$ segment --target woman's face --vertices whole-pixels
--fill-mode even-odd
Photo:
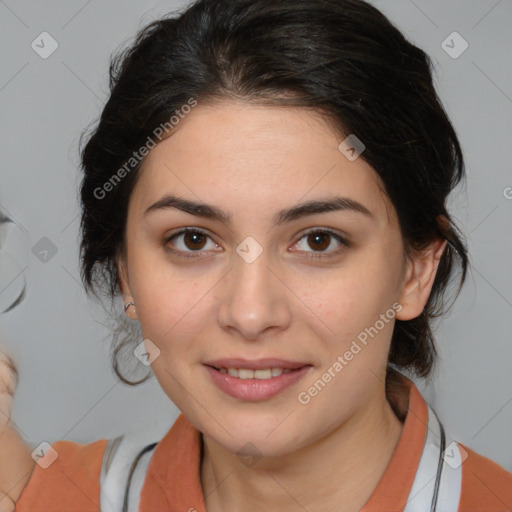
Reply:
[[[337,148],[343,140],[327,123],[306,109],[221,102],[210,105],[198,105],[179,123],[172,136],[158,144],[146,158],[130,200],[126,233],[126,259],[120,267],[125,298],[136,303],[127,313],[140,322],[149,353],[158,354],[151,367],[164,391],[199,430],[234,453],[250,442],[264,455],[288,453],[331,433],[341,425],[382,403],[384,378],[394,319],[418,316],[423,306],[406,295],[409,266],[403,258],[403,243],[395,211],[387,199],[376,173],[362,158],[350,159]],[[260,369],[255,375],[242,371],[238,377],[212,367]],[[286,373],[264,371],[264,369],[294,367]],[[190,208],[180,208],[170,197],[186,201]],[[337,206],[322,208],[323,202],[332,202]]]

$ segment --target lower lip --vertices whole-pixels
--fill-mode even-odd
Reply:
[[[222,391],[235,398],[254,401],[267,399],[277,395],[300,380],[308,371],[311,367],[309,365],[269,379],[240,379],[221,372],[212,367],[205,366],[213,381]]]

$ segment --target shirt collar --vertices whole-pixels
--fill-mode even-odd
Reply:
[[[181,512],[191,510],[206,512],[200,479],[200,470],[202,446],[201,434],[184,415],[180,414],[171,428],[156,447],[148,469],[141,495],[141,511],[160,509],[164,507],[171,512]],[[416,473],[422,453],[426,434],[428,415],[428,408],[417,388],[411,380],[402,375],[402,386],[395,397],[388,397],[400,410],[400,403],[408,404],[401,436],[386,470],[373,493],[361,512],[380,512],[384,510],[401,510],[405,507]]]

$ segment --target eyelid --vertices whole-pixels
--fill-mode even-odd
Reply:
[[[201,234],[208,238],[212,241],[217,245],[219,245],[209,233],[208,231],[202,228],[190,226],[188,226],[178,230],[170,235],[166,236],[164,240],[164,245],[166,245],[172,240],[189,232]],[[169,249],[170,252],[181,254],[199,254],[206,251],[185,251]]]
[[[316,227],[310,228],[302,232],[298,237],[296,241],[293,245],[295,245],[308,235],[314,233],[322,233],[327,234],[333,237],[341,244],[338,248],[327,251],[292,251],[295,252],[304,252],[306,258],[317,259],[339,256],[340,252],[345,250],[351,246],[347,236],[336,231],[330,228],[318,226]]]
[[[327,233],[336,237],[342,240],[348,244],[348,239],[349,239],[348,235],[331,228],[319,226],[315,227],[309,228],[302,232],[301,233],[298,239],[299,240],[308,234],[320,232],[323,233]]]
[[[343,249],[345,249],[351,245],[347,239],[348,237],[339,233],[335,230],[326,227],[316,226],[301,232],[293,245],[295,245],[305,237],[310,234],[315,233],[325,233],[335,238],[342,245],[335,249],[327,251],[292,251],[295,252],[305,252],[308,258],[325,258],[338,255]],[[189,232],[198,233],[210,238],[216,245],[219,245],[205,229],[191,226],[187,226],[166,237],[165,238],[165,247],[172,240]],[[172,253],[188,258],[193,257],[201,257],[201,253],[208,252],[203,250],[193,251],[185,251],[168,248],[167,250]]]

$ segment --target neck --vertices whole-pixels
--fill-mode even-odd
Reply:
[[[247,512],[260,512],[263,508],[270,512],[303,508],[311,512],[353,512],[360,511],[372,494],[390,461],[401,434],[403,425],[393,412],[382,387],[370,400],[351,417],[328,435],[294,452],[278,457],[264,457],[251,467],[244,465],[240,458],[203,434],[203,457],[201,467],[201,483],[208,512],[231,512],[243,510]]]

